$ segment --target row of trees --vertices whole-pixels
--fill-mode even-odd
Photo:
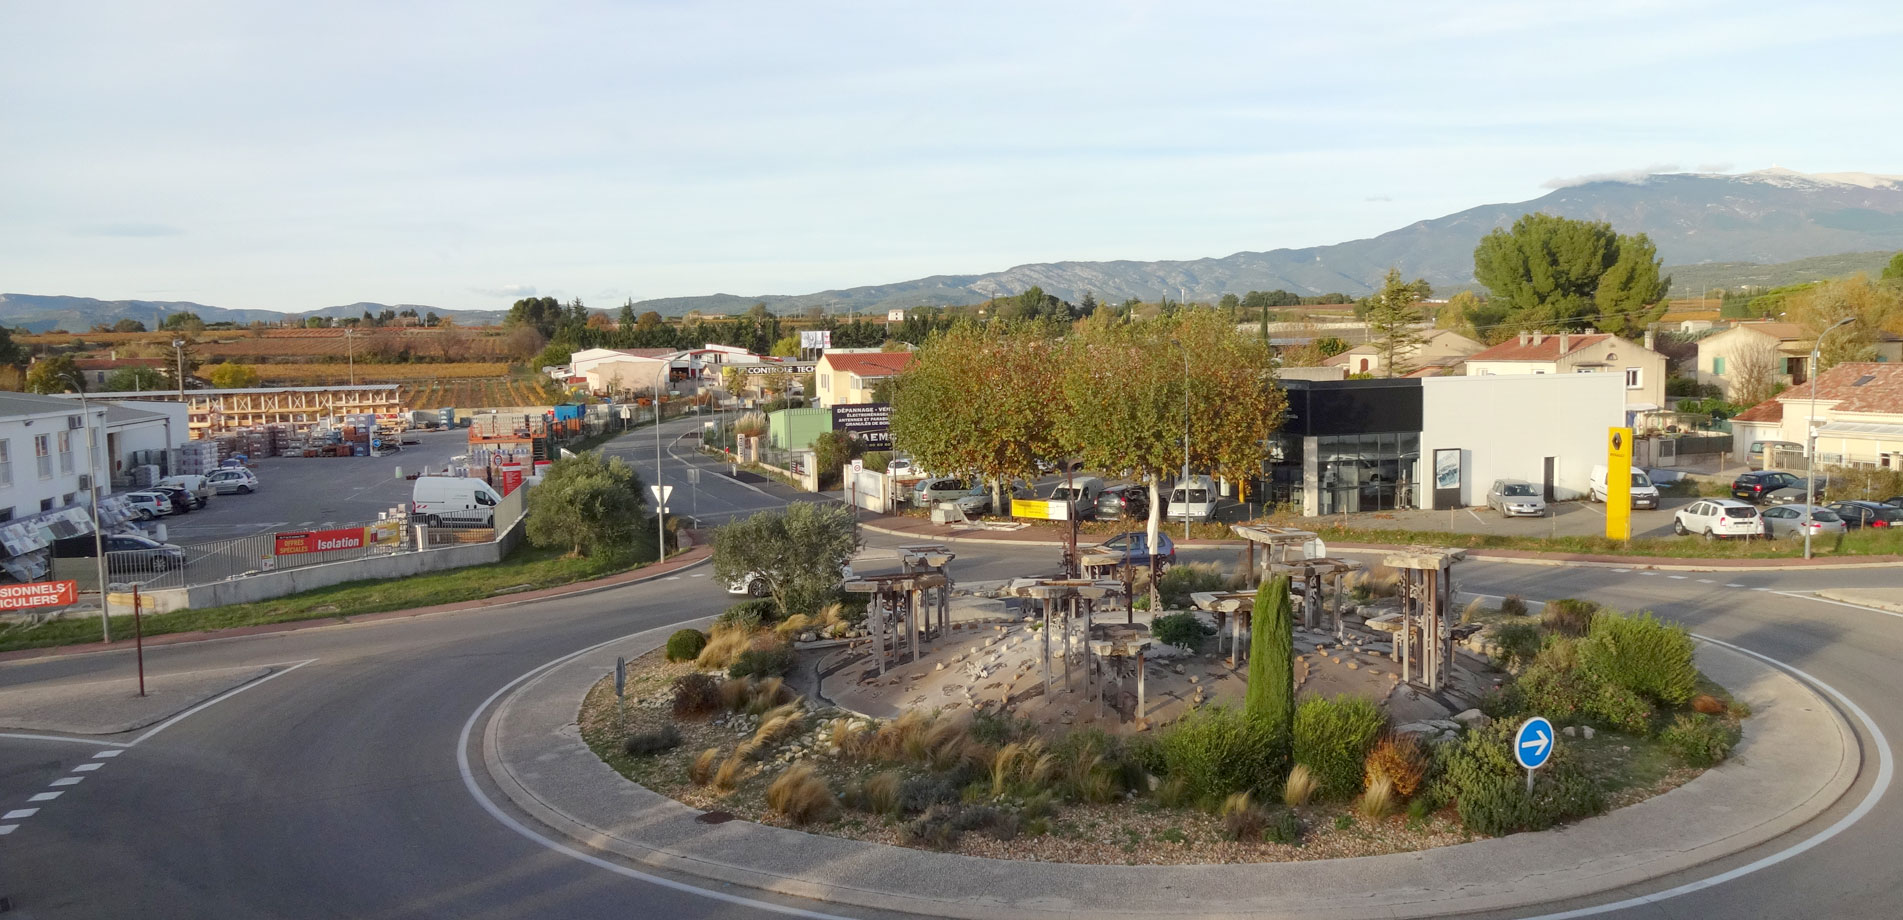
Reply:
[[[1274,380],[1275,359],[1266,345],[1243,333],[1220,311],[1201,307],[1151,319],[1120,321],[1107,310],[1077,322],[1067,335],[1053,336],[1038,324],[1025,322],[960,323],[928,340],[892,390],[893,439],[927,470],[983,475],[999,490],[1014,477],[1034,475],[1039,462],[1075,457],[1088,468],[1148,482],[1151,495],[1149,528],[1153,539],[1161,519],[1160,483],[1185,467],[1245,484],[1259,475],[1264,443],[1280,425],[1287,399]]]

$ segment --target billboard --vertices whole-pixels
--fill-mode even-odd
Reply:
[[[365,527],[317,531],[283,532],[274,534],[274,554],[280,556],[363,548],[367,544]]]
[[[1631,501],[1630,497],[1633,429],[1629,427],[1610,427],[1608,434],[1608,445],[1606,482],[1606,538],[1617,540],[1629,540],[1631,536]]]
[[[870,449],[889,449],[892,445],[890,433],[890,405],[885,403],[838,404],[831,408],[833,429],[845,431],[851,435],[858,438]]]
[[[1069,519],[1070,502],[1064,501],[1013,499],[1011,503],[1011,515],[1015,517],[1044,520],[1060,521]]]
[[[799,334],[800,349],[805,350],[823,350],[831,347],[831,332],[827,330],[802,330]]]
[[[0,611],[24,610],[63,606],[75,603],[77,596],[76,580],[0,585]]]

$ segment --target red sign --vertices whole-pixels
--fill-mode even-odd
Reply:
[[[16,610],[63,606],[75,603],[77,598],[77,583],[72,580],[53,582],[29,583],[0,585],[0,610]]]
[[[500,466],[502,477],[502,487],[501,491],[504,496],[508,495],[521,486],[524,480],[523,470],[519,463]]]
[[[362,548],[367,544],[365,527],[344,529],[301,532],[282,532],[275,534],[274,553],[279,556]]]

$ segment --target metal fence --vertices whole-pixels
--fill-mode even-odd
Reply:
[[[237,538],[172,545],[176,548],[106,552],[108,580],[114,583],[150,590],[198,586],[251,575],[410,551],[413,547],[412,527],[399,525],[396,543],[368,544],[345,549],[277,555],[277,532],[266,532]],[[97,565],[93,557],[54,559],[53,578],[74,578],[83,592],[97,590]]]

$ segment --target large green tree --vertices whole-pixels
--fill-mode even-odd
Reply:
[[[1903,284],[1903,252],[1894,254],[1881,273],[1880,279],[1883,283],[1892,284]]]
[[[1644,234],[1618,235],[1608,223],[1575,220],[1537,212],[1522,216],[1510,229],[1496,229],[1485,236],[1475,250],[1475,277],[1492,292],[1488,304],[1503,311],[1502,323],[1510,330],[1569,331],[1594,325],[1620,334],[1635,334],[1662,314],[1670,277],[1660,277],[1661,263],[1651,242]]]
[[[1398,268],[1391,268],[1385,277],[1382,288],[1368,298],[1365,318],[1370,332],[1371,340],[1382,360],[1385,376],[1393,377],[1404,373],[1411,368],[1407,366],[1415,357],[1422,339],[1417,326],[1423,322],[1421,289],[1425,281],[1404,282]]]
[[[1895,286],[1873,283],[1866,275],[1814,284],[1791,296],[1786,305],[1790,318],[1804,327],[1814,343],[1818,335],[1844,319],[1852,320],[1848,325],[1836,329],[1823,338],[1817,371],[1821,372],[1846,361],[1871,361],[1876,359],[1876,345],[1880,332],[1903,323],[1903,290]]]
[[[564,457],[551,464],[541,484],[529,492],[526,534],[531,543],[544,547],[568,547],[575,556],[633,553],[646,543],[642,536],[650,532],[652,521],[646,521],[644,489],[638,473],[624,461],[590,451]]]
[[[168,389],[170,379],[162,372],[154,368],[145,366],[132,366],[116,369],[107,376],[103,385],[105,390],[111,392],[127,392]]]
[[[28,368],[24,383],[27,393],[54,394],[84,391],[84,379],[73,358],[66,354],[38,360]]]
[[[982,325],[964,321],[929,339],[891,389],[891,428],[894,442],[924,468],[946,475],[977,474],[994,483],[995,508],[1003,508],[1002,484],[1014,477],[1033,475],[1038,461],[1059,458],[1067,453],[1056,432],[1062,402],[1056,398],[1060,353],[1052,342],[1039,336],[1031,324],[1005,321]]]
[[[713,545],[713,567],[716,578],[727,584],[758,576],[785,614],[812,614],[833,595],[839,584],[841,570],[859,550],[862,541],[854,511],[838,503],[795,502],[781,511],[764,511],[729,523],[716,530]]]

